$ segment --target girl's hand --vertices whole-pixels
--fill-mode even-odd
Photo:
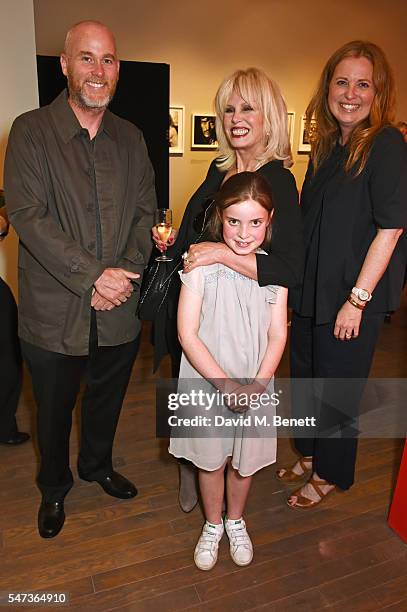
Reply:
[[[247,412],[250,409],[253,396],[257,397],[262,394],[267,392],[266,387],[257,381],[252,382],[254,383],[240,386],[230,393],[229,401],[227,403],[229,408],[232,412],[243,413]]]
[[[178,234],[178,230],[176,229],[172,229],[170,236],[167,242],[168,243],[163,242],[159,237],[156,226],[153,226],[151,231],[152,233],[152,237],[157,249],[161,251],[159,252],[164,252],[167,248],[168,246],[172,246],[175,242]]]
[[[224,253],[229,249],[226,244],[222,243],[206,242],[202,242],[204,243],[192,244],[189,248],[187,255],[184,259],[184,272],[189,272],[197,267],[210,265],[214,263],[224,263],[223,258]]]
[[[357,338],[359,334],[359,330],[362,317],[363,311],[355,307],[347,301],[346,301],[337,314],[334,330],[334,335],[337,339],[344,340],[350,340],[353,338]]]

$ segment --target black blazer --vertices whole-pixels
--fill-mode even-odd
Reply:
[[[346,147],[337,145],[326,162],[313,174],[311,164],[308,169],[301,197],[305,250],[305,266],[303,284],[290,291],[289,305],[298,313],[307,316],[315,316],[316,325],[333,320],[355,284],[368,250],[379,228],[407,228],[407,148],[399,131],[390,127],[382,130],[376,137],[365,168],[358,177],[344,171],[347,152]],[[398,309],[406,266],[407,248],[406,236],[402,234],[387,269],[379,282],[367,307],[370,312],[385,312]]]
[[[300,281],[302,275],[303,257],[301,226],[301,217],[298,202],[298,195],[294,178],[290,171],[284,168],[283,163],[278,160],[274,160],[264,165],[258,171],[270,182],[275,210],[272,223],[272,246],[268,256],[257,255],[259,282],[261,286],[273,284],[289,287],[294,286]],[[219,171],[214,160],[211,164],[206,177],[204,181],[191,198],[186,208],[175,244],[167,250],[169,255],[177,257],[187,250],[192,243],[196,241],[201,232],[204,219],[204,213],[220,188],[226,173]]]

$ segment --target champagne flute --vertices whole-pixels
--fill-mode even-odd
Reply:
[[[155,215],[155,226],[157,230],[160,240],[166,244],[171,234],[172,228],[172,210],[165,208],[161,208],[156,210]],[[165,254],[163,254],[155,258],[155,260],[161,262],[163,261],[166,262],[174,260]]]

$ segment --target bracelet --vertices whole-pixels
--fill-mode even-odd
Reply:
[[[362,305],[357,302],[353,299],[351,295],[349,295],[347,299],[348,302],[358,309],[363,311],[365,309],[365,305]]]

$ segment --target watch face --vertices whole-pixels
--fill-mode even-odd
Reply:
[[[359,299],[363,301],[364,301],[368,300],[369,296],[369,294],[366,290],[360,289],[359,292]]]

